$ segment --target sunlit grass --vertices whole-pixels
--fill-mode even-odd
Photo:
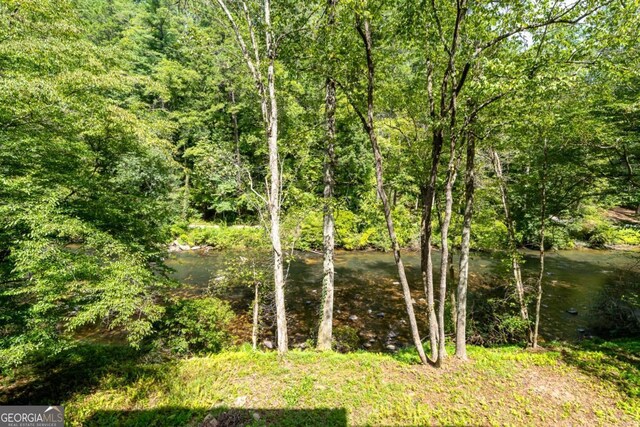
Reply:
[[[414,353],[408,350],[392,355],[358,352],[346,354],[294,350],[281,359],[275,352],[254,352],[246,347],[209,356],[154,363],[140,359],[125,358],[104,369],[87,369],[82,375],[94,375],[93,382],[70,393],[65,403],[68,425],[94,425],[169,426],[198,425],[207,417],[230,417],[249,425],[412,425],[436,424],[457,425],[479,424],[488,425],[595,425],[630,424],[640,421],[638,398],[638,365],[633,363],[637,342],[590,344],[580,348],[557,347],[549,351],[532,352],[516,347],[493,348],[469,347],[470,362],[463,363],[451,358],[442,369],[418,365]]]

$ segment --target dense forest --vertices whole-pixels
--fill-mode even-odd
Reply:
[[[168,349],[183,355],[220,350],[232,340],[229,325],[239,322],[223,299],[230,286],[243,286],[252,294],[247,323],[256,349],[266,315],[280,356],[290,347],[287,298],[289,267],[301,251],[322,254],[322,280],[316,286],[322,297],[311,345],[320,350],[344,349],[334,335],[335,251],[376,250],[388,252],[397,269],[393,284],[402,294],[405,324],[420,363],[440,366],[446,362],[448,341],[454,344],[455,357],[466,361],[470,323],[485,321],[469,318],[467,298],[474,252],[496,253],[503,263],[500,287],[509,302],[487,308],[511,313],[500,318],[509,337],[499,342],[538,348],[541,301],[548,281],[544,262],[548,252],[579,247],[628,249],[640,244],[640,4],[637,0],[507,1],[457,0],[319,0],[0,0],[0,367],[5,373],[55,357],[77,347],[85,330],[115,331],[132,349]],[[177,282],[165,262],[169,251],[199,250],[246,250],[211,286],[215,290],[201,299],[176,299]],[[640,333],[638,286],[618,299],[628,311],[624,336]],[[408,279],[403,255],[418,252],[421,281]],[[537,257],[536,272],[523,272],[523,247]],[[417,306],[411,290],[423,293],[426,304]],[[429,318],[425,329],[415,317]]]

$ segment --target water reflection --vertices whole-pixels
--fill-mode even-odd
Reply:
[[[347,325],[357,329],[363,346],[383,350],[390,342],[399,347],[410,342],[401,287],[396,281],[396,270],[391,253],[337,251],[335,269],[335,325]],[[575,340],[585,333],[590,321],[590,310],[603,286],[622,270],[629,268],[635,255],[629,252],[588,250],[584,249],[549,253],[546,259],[546,271],[542,304],[541,335],[547,339]],[[290,266],[286,291],[287,306],[291,319],[290,326],[293,345],[300,344],[314,336],[317,326],[321,295],[322,257],[318,254],[300,252]],[[205,253],[174,253],[167,263],[176,270],[174,277],[184,284],[180,291],[194,296],[205,291],[210,280],[221,274],[225,264],[241,254],[229,251]],[[417,320],[421,331],[426,331],[426,302],[419,271],[420,254],[408,252],[404,257],[416,309]],[[507,267],[499,256],[476,252],[471,258],[471,294],[480,279],[504,274]],[[251,290],[239,288],[227,295],[237,311],[245,313],[251,301]],[[524,255],[524,276],[536,277],[538,266],[537,253],[528,250]],[[573,307],[579,312],[575,316],[566,311]],[[439,254],[435,252],[434,265],[439,265]],[[435,280],[439,280],[437,270]]]

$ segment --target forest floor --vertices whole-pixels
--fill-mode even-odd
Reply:
[[[634,211],[630,209],[619,207],[618,207],[607,210],[604,215],[609,219],[615,222],[625,224],[640,225],[640,215]]]
[[[208,356],[169,361],[153,360],[150,356],[111,346],[89,346],[61,356],[56,364],[33,371],[11,379],[4,378],[0,384],[0,403],[59,403],[63,400],[68,425],[125,426],[191,426],[216,427],[241,425],[324,426],[370,425],[549,425],[557,426],[636,425],[640,422],[640,340],[583,344],[579,347],[561,346],[534,352],[515,347],[492,348],[469,347],[470,360],[466,363],[450,358],[442,369],[418,365],[415,352],[407,351],[389,355],[359,352],[347,354],[291,351],[282,359],[274,352],[254,352],[246,348]]]

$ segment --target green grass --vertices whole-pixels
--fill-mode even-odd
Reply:
[[[628,398],[618,403],[626,412],[633,414],[636,420],[640,420],[640,340],[627,339],[612,341],[587,341],[578,347],[566,348],[561,350],[563,360],[594,377],[598,378],[603,382],[615,387]]]
[[[57,403],[64,400],[68,425],[127,426],[197,426],[208,416],[228,425],[467,425],[593,425],[632,424],[640,422],[638,341],[622,341],[613,343],[588,343],[580,347],[558,347],[548,351],[533,352],[514,347],[489,348],[469,347],[470,362],[463,363],[450,358],[442,369],[418,365],[414,351],[405,351],[393,356],[360,352],[346,354],[291,351],[282,359],[274,352],[255,352],[245,348],[209,356],[170,361],[154,360],[152,355],[106,346],[86,346],[66,356],[51,365],[24,371],[5,381],[0,394],[0,403]]]

